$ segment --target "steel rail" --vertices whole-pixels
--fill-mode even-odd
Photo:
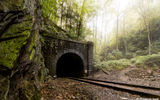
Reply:
[[[160,88],[145,86],[140,85],[136,85],[132,84],[124,83],[109,81],[100,80],[87,78],[77,78],[69,77],[69,79],[77,80],[77,81],[89,83],[95,85],[106,87],[108,87],[116,89],[128,91],[132,92],[137,93],[148,95],[155,97],[156,97],[160,98]]]
[[[94,79],[86,78],[79,78],[82,79],[91,80],[95,81],[104,82],[116,84],[130,86],[135,87],[144,88],[148,89],[149,87],[149,89],[158,90],[160,91],[160,88],[156,87],[147,86],[141,85],[132,84],[120,82],[111,81],[101,80]]]

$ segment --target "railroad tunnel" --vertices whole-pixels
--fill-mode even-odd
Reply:
[[[68,53],[64,54],[58,59],[56,67],[56,73],[57,77],[82,77],[84,73],[84,64],[82,58],[78,55],[74,53]]]

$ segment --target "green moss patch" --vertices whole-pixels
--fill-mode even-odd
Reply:
[[[32,60],[35,54],[35,49],[33,49],[30,56],[30,60]]]
[[[19,23],[11,25],[7,31],[3,34],[2,38],[8,38],[21,35],[24,35],[24,37],[21,37],[10,40],[5,40],[7,41],[0,42],[0,64],[9,68],[12,68],[14,64],[14,62],[17,58],[19,54],[21,48],[25,43],[26,45],[26,39],[29,37],[31,29],[32,29],[32,22],[31,17],[32,16],[28,15],[23,19],[26,20]]]
[[[20,23],[11,25],[7,31],[6,31],[2,37],[2,38],[6,38],[20,35],[28,35],[29,36],[28,32],[25,31],[30,31],[32,28],[32,24],[30,16],[26,16],[26,19],[29,21],[24,21]]]
[[[0,55],[1,53],[0,58],[0,64],[9,68],[12,68],[15,60],[16,60],[19,54],[19,52],[21,48],[25,43],[26,45],[26,41],[27,37],[20,37],[22,38],[12,39],[14,40],[5,41],[0,43]],[[28,34],[30,33],[28,32],[27,32]]]

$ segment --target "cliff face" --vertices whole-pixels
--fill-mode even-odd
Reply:
[[[0,100],[36,100],[40,99],[41,95],[39,91],[39,84],[42,79],[43,81],[44,66],[43,62],[43,58],[41,55],[41,49],[40,34],[42,17],[40,0],[1,0],[0,3]]]

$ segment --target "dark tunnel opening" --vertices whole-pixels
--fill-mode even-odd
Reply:
[[[63,55],[62,55],[57,62],[57,66],[56,73],[57,77],[82,77],[84,73],[84,65],[82,60],[81,57],[76,54],[72,53],[67,53]]]

